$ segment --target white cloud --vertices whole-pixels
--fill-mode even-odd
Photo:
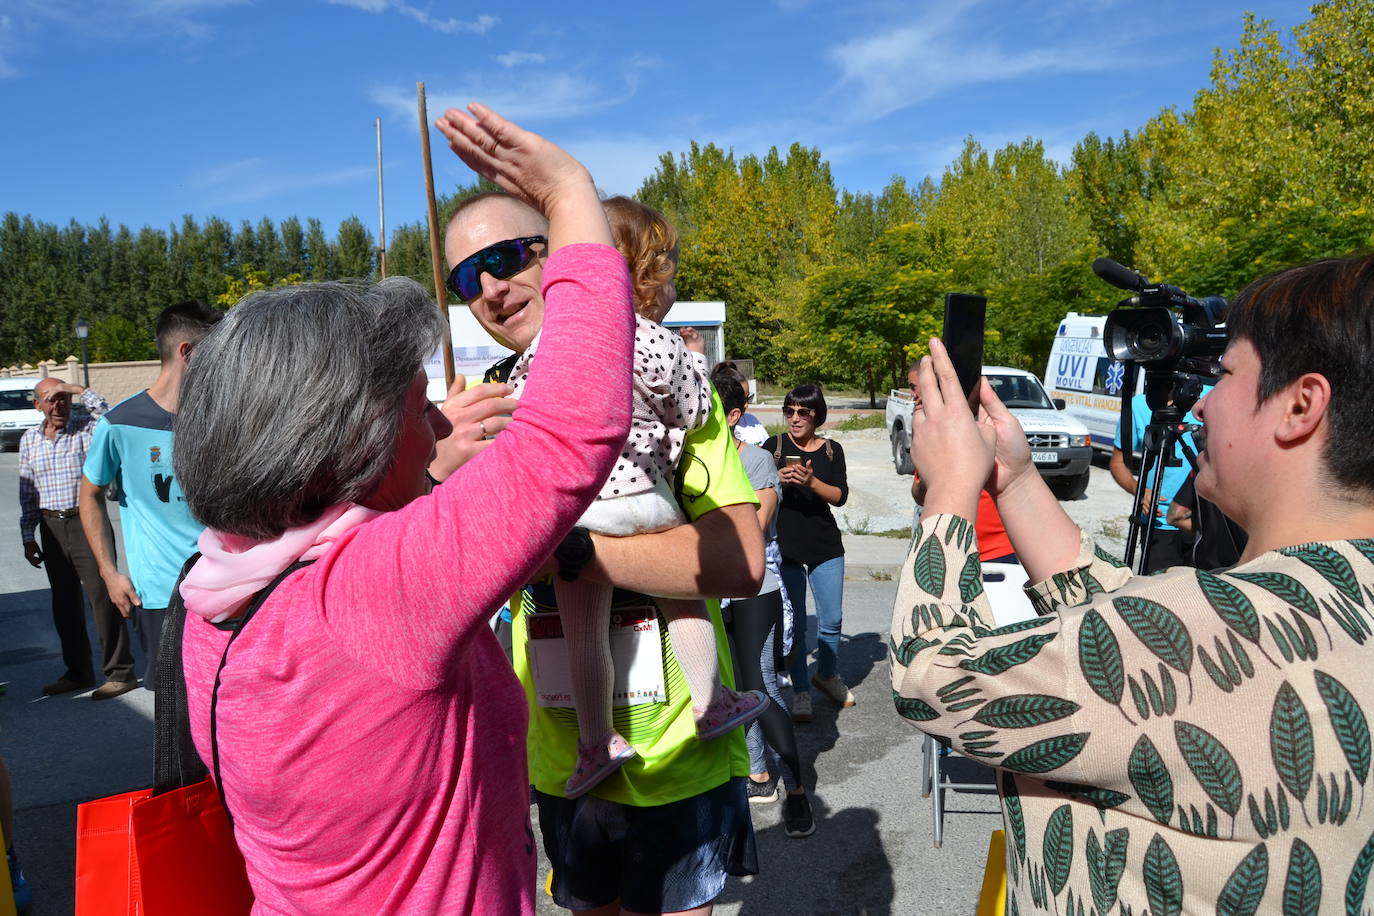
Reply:
[[[402,0],[325,0],[330,4],[347,6],[374,14],[385,12],[389,10],[411,18],[423,26],[447,34],[472,33],[483,35],[498,23],[498,18],[488,15],[479,15],[475,19],[465,20],[454,18],[436,18],[426,9],[413,5]]]
[[[111,0],[101,3],[82,2],[78,0],[4,0],[8,10],[0,19],[0,79],[21,76],[16,60],[43,49],[42,44],[67,35],[94,38],[106,43],[172,35],[193,39],[207,39],[215,33],[205,16],[226,7],[244,5],[251,0]]]
[[[261,156],[219,164],[192,174],[186,178],[186,187],[202,195],[205,207],[224,206],[280,197],[304,190],[365,182],[375,182],[375,172],[373,166],[360,166],[327,170],[292,171]]]
[[[527,64],[541,64],[546,62],[546,57],[543,53],[513,51],[496,56],[495,60],[504,67],[511,68]]]
[[[952,4],[928,15],[922,23],[887,29],[831,47],[829,55],[842,74],[839,88],[850,101],[848,114],[855,119],[868,122],[965,86],[998,82],[1044,74],[1095,71],[1127,65],[1125,55],[1115,55],[1099,42],[1091,46],[1001,47],[980,36],[960,35],[961,17],[974,3]]]

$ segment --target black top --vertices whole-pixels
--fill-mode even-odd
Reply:
[[[1213,504],[1197,495],[1194,484],[1194,471],[1176,493],[1173,501],[1193,510],[1194,528],[1192,552],[1193,565],[1197,568],[1211,571],[1228,569],[1237,564],[1248,541],[1248,533]]]
[[[810,489],[784,483],[777,521],[778,541],[783,558],[811,567],[844,555],[842,537],[833,515],[831,505]],[[820,448],[813,451],[802,451],[788,434],[781,436],[781,450],[778,437],[770,437],[763,445],[764,450],[775,455],[776,464],[781,470],[788,455],[797,455],[810,462],[814,475],[822,482],[839,488],[841,496],[838,505],[843,505],[848,496],[846,464],[842,447],[832,440],[822,439]]]

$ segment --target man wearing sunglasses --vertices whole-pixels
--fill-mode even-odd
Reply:
[[[633,723],[618,713],[615,725],[641,753],[587,795],[571,801],[562,796],[576,753],[577,732],[571,710],[540,707],[527,654],[525,607],[557,610],[551,584],[534,583],[512,599],[515,670],[525,686],[530,709],[529,763],[546,850],[554,866],[554,898],[573,911],[671,913],[708,905],[722,891],[726,875],[756,872],[745,785],[750,765],[741,732],[710,741],[697,741],[691,722],[691,698],[679,680],[666,703],[634,706]],[[756,594],[763,576],[763,545],[756,517],[756,497],[735,450],[717,397],[709,422],[687,437],[677,488],[690,523],[652,534],[608,539],[577,528],[554,554],[560,576],[586,576],[618,586],[616,604],[644,606],[644,594],[686,598],[710,598]],[[483,384],[450,399],[444,407],[455,427],[453,439],[482,439],[503,429],[512,403],[505,381],[517,359],[538,335],[543,319],[543,257],[547,220],[521,202],[504,194],[482,194],[464,201],[447,228],[448,287],[494,339],[517,352],[489,369]],[[729,658],[716,602],[710,602],[722,665]],[[667,684],[680,675],[670,646],[665,646],[663,660]],[[575,393],[570,392],[569,409],[577,409]]]

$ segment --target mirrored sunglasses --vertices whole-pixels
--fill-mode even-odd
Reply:
[[[530,247],[536,245],[545,246],[547,241],[545,236],[532,236],[501,241],[482,249],[459,262],[450,273],[446,282],[446,288],[463,302],[470,302],[478,297],[482,290],[480,277],[484,272],[499,280],[505,280],[524,270],[542,251]]]

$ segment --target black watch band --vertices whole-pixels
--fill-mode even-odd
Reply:
[[[578,526],[571,529],[554,551],[554,557],[558,564],[558,577],[569,582],[577,580],[584,569],[594,556],[594,546],[589,529]]]

